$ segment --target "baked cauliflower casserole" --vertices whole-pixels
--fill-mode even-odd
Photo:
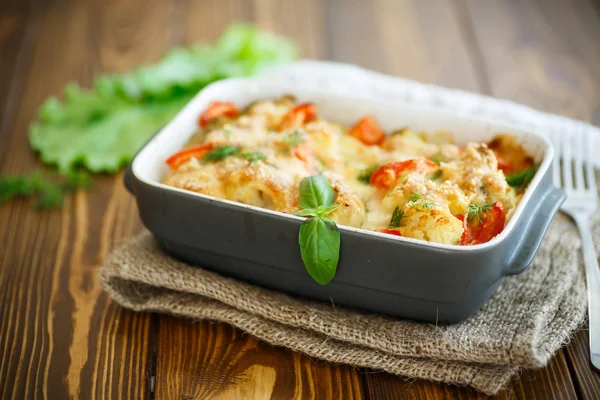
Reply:
[[[291,214],[299,211],[299,183],[307,176],[322,174],[328,179],[335,194],[335,204],[341,205],[328,216],[338,224],[439,243],[459,245],[469,245],[487,242],[501,232],[513,212],[535,171],[534,162],[511,134],[498,134],[490,143],[470,143],[463,147],[456,146],[449,132],[417,133],[405,128],[386,134],[372,117],[366,116],[348,128],[336,123],[320,118],[314,105],[309,103],[298,104],[292,95],[276,100],[256,101],[241,111],[229,102],[213,102],[198,118],[199,131],[191,137],[185,148],[167,159],[170,171],[163,183],[168,185],[203,194]]]

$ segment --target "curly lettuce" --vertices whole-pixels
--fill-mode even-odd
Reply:
[[[155,64],[141,67],[131,72],[102,76],[96,79],[92,89],[83,89],[74,83],[67,85],[62,101],[55,97],[48,98],[40,108],[38,120],[30,125],[29,138],[31,147],[38,152],[43,162],[55,166],[64,174],[80,166],[92,172],[115,172],[131,160],[134,154],[152,134],[167,122],[203,87],[219,79],[256,74],[265,67],[292,61],[296,55],[296,48],[286,40],[248,26],[231,26],[214,46],[198,45],[188,48],[176,48]]]

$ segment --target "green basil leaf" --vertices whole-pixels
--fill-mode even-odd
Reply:
[[[259,161],[264,161],[267,157],[263,153],[259,152],[244,152],[242,153],[238,153],[237,155],[242,158],[244,158],[250,162],[250,164],[252,164]]]
[[[317,216],[318,212],[316,209],[312,209],[308,208],[310,209],[303,209],[295,213],[294,215],[302,217],[313,217]]]
[[[523,189],[530,183],[534,176],[537,168],[537,164],[527,169],[507,176],[506,177],[506,182],[512,187],[518,189]]]
[[[442,177],[443,173],[444,172],[440,169],[438,169],[438,170],[426,176],[426,178],[425,178],[427,181],[432,180],[437,180]]]
[[[222,160],[230,156],[238,153],[238,146],[233,146],[226,145],[224,146],[217,146],[203,158],[202,162],[213,162]]]
[[[324,285],[328,283],[334,278],[339,260],[340,242],[340,234],[334,222],[328,218],[320,218],[318,217],[305,220],[300,227],[299,238],[301,257],[308,272],[318,284]]]
[[[334,193],[327,178],[322,175],[315,175],[303,179],[300,184],[300,191],[299,202],[301,207],[305,209],[308,208],[327,207],[334,203]]]
[[[340,207],[340,204],[332,204],[331,206],[325,207],[320,210],[320,216],[325,216],[336,210],[336,209]]]
[[[374,165],[369,167],[362,169],[357,177],[358,180],[363,183],[368,185],[374,172],[381,166],[379,165]]]

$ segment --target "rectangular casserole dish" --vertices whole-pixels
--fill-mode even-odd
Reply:
[[[521,273],[531,262],[551,220],[564,198],[564,192],[552,186],[550,166],[554,153],[551,143],[543,136],[485,120],[462,117],[430,108],[410,104],[336,95],[326,90],[318,90],[281,74],[269,78],[234,79],[217,82],[204,89],[164,128],[139,151],[126,174],[126,185],[135,197],[143,223],[153,233],[161,247],[172,256],[234,278],[291,294],[374,312],[432,322],[456,322],[477,311],[491,295],[505,276]],[[300,256],[298,233],[302,218],[174,188],[161,183],[168,170],[164,160],[181,148],[197,128],[198,116],[212,100],[231,101],[241,108],[258,99],[277,98],[285,94],[293,94],[302,102],[314,102],[323,118],[349,125],[360,116],[369,114],[375,117],[386,131],[405,126],[426,131],[444,130],[453,132],[458,144],[463,145],[470,141],[487,141],[496,133],[509,132],[515,135],[527,151],[541,164],[512,217],[501,234],[489,242],[473,246],[453,246],[395,237],[371,231],[340,226],[341,240],[340,259],[336,276],[328,285],[321,286],[308,275]]]

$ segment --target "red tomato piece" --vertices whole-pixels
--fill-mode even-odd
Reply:
[[[231,102],[227,102],[213,101],[208,107],[201,115],[198,121],[200,126],[204,127],[209,124],[209,122],[217,118],[221,117],[234,118],[238,115],[238,111],[235,105]]]
[[[489,241],[503,231],[506,217],[506,213],[502,202],[498,201],[491,208],[486,211],[482,222],[479,222],[478,217],[469,222],[465,214],[456,215],[457,218],[462,221],[464,230],[460,240],[460,245],[472,245],[484,243]]]
[[[511,173],[512,173],[512,169],[513,169],[509,161],[505,158],[501,152],[494,150],[493,150],[496,156],[498,164],[498,169],[502,170],[506,176],[507,175]]]
[[[402,236],[398,229],[387,228],[385,229],[380,229],[376,231],[378,232],[393,235],[398,236]]]
[[[419,159],[412,159],[409,160],[387,164],[382,166],[375,171],[371,177],[370,184],[383,189],[388,189],[395,185],[398,178],[402,173],[417,169],[419,165]],[[426,172],[432,172],[440,168],[433,162],[423,158],[421,161],[425,167]]]
[[[477,244],[484,243],[489,241],[500,233],[501,233],[504,228],[506,213],[502,202],[498,201],[487,211],[486,219],[484,219],[477,237],[473,242],[473,244]]]
[[[307,162],[312,155],[312,151],[311,149],[306,142],[297,146],[293,149],[293,153],[295,157],[302,161]]]
[[[176,169],[183,164],[188,161],[192,158],[196,158],[201,159],[207,154],[214,149],[214,145],[212,143],[203,144],[184,149],[174,154],[167,159],[166,162],[171,169]]]
[[[295,107],[284,115],[278,127],[278,130],[283,130],[300,127],[305,123],[310,122],[316,119],[317,115],[315,106],[311,103],[302,103]]]
[[[367,145],[381,145],[385,139],[386,135],[377,122],[372,118],[367,116],[358,121],[348,132],[349,135],[356,138],[362,142]]]
[[[462,222],[463,230],[459,244],[462,245],[467,245],[469,242],[469,229],[466,216],[464,214],[460,214],[455,216]]]
[[[498,169],[502,170],[506,176],[529,168],[533,166],[533,159],[527,155],[524,149],[513,139],[515,138],[510,139],[502,135],[500,135],[488,143],[488,147],[494,152],[498,163]]]

